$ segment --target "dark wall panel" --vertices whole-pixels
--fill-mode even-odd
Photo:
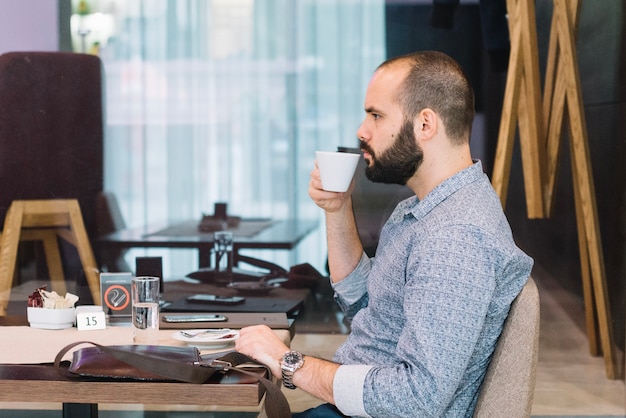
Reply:
[[[607,0],[602,2],[586,1],[581,2],[579,26],[577,33],[577,52],[592,167],[612,317],[614,323],[615,339],[619,347],[624,347],[624,301],[626,297],[626,162],[626,78],[626,50],[624,25],[626,13],[624,3],[619,0]],[[543,220],[527,220],[522,171],[518,145],[515,152],[506,211],[518,241],[549,272],[567,289],[579,297],[582,305],[582,284],[571,168],[568,131],[566,126],[561,141],[563,146],[558,175],[554,213],[552,218]],[[541,71],[544,75],[552,11],[549,2],[537,2],[537,23]]]
[[[577,55],[579,66],[602,241],[616,342],[620,347],[624,346],[626,282],[626,160],[626,32],[624,27],[626,20],[626,4],[621,0],[582,0],[577,35]],[[496,145],[506,78],[504,74],[492,72],[486,62],[480,30],[480,16],[478,2],[460,5],[454,12],[453,26],[449,29],[433,29],[429,24],[433,3],[421,1],[395,3],[391,1],[387,5],[387,47],[389,56],[394,56],[415,50],[434,49],[448,53],[460,62],[471,79],[477,94],[477,110],[485,115],[485,170],[490,174]],[[567,132],[565,127],[563,139],[553,218],[531,221],[527,217],[518,138],[513,158],[506,210],[518,243],[566,288],[579,297],[582,305],[582,288],[575,208]],[[536,2],[536,9],[540,67],[540,73],[544,75],[552,13],[552,2]]]

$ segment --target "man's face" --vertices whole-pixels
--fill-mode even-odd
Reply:
[[[407,67],[396,66],[377,70],[370,81],[366,94],[364,107],[366,114],[365,118],[357,131],[364,157],[367,163],[366,174],[369,179],[375,182],[379,182],[404,185],[415,173],[423,158],[423,152],[416,142],[413,121],[405,119],[404,110],[396,99],[399,90],[406,75]]]
[[[398,132],[395,140],[390,147],[377,154],[366,141],[360,140],[360,146],[362,150],[369,154],[369,160],[365,172],[368,179],[374,182],[393,184],[405,185],[409,179],[413,176],[423,160],[423,151],[416,142],[414,132],[414,123],[410,120],[405,120]]]

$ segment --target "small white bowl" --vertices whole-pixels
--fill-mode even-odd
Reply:
[[[57,309],[41,308],[27,307],[27,317],[31,327],[33,328],[50,329],[64,329],[73,327],[76,317],[75,308]]]

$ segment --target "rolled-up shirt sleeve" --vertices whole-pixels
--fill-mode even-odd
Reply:
[[[341,281],[334,283],[330,282],[335,293],[335,299],[342,310],[351,318],[354,312],[349,314],[350,311],[358,311],[363,303],[362,303],[367,292],[367,278],[371,269],[371,261],[364,251],[358,264],[352,272]],[[356,304],[360,305],[355,310],[350,308]]]
[[[365,379],[372,366],[364,365],[341,365],[338,369],[335,375],[333,383],[334,398],[337,408],[345,415],[353,417],[371,417],[366,413],[363,401],[363,389]]]

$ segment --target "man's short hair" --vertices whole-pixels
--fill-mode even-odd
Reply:
[[[397,93],[397,100],[403,108],[407,119],[412,120],[422,109],[429,108],[438,114],[443,121],[446,132],[451,141],[458,144],[469,141],[473,119],[475,114],[473,90],[465,73],[458,63],[446,54],[435,51],[421,51],[392,58],[381,64],[378,68],[389,67],[397,64],[409,66],[408,72]]]

